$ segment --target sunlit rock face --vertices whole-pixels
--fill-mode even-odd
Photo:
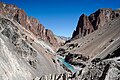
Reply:
[[[1,77],[0,75],[0,80],[9,80],[7,79],[12,80],[17,80],[19,78],[21,80],[27,80],[32,79],[32,75],[30,71],[28,69],[28,65],[22,61],[20,60],[22,59],[17,58],[16,54],[17,53],[11,50],[9,50],[10,46],[11,48],[10,44],[8,49],[8,46],[8,45],[4,39],[0,38],[0,52],[1,50],[0,55],[1,53],[0,60],[0,65],[1,63],[0,68],[0,73]]]
[[[75,39],[81,38],[81,37],[93,32],[94,31],[102,27],[110,21],[120,16],[120,10],[113,10],[109,8],[103,8],[98,10],[94,13],[93,13],[89,16],[88,17],[85,15],[84,14],[80,16],[78,23],[78,24],[75,31],[74,31],[72,36],[72,40]]]
[[[3,16],[4,15],[0,15],[0,76],[0,80],[8,80],[6,79],[13,80],[31,80],[37,77],[40,79],[43,75],[47,75],[52,74],[50,75],[60,74],[64,72],[63,70],[57,62],[55,57],[53,56],[54,52],[52,48],[44,42],[39,40],[38,39],[34,34],[27,30],[17,23],[16,23],[12,20]],[[54,58],[54,63],[53,61]]]
[[[39,22],[36,18],[30,17],[28,17],[24,10],[20,9],[14,5],[9,4],[5,4],[1,2],[0,3],[0,14],[1,14],[9,18],[9,19],[13,19],[14,21],[18,21],[17,22],[28,30],[29,30],[33,33],[40,39],[44,40],[45,41],[54,47],[58,47],[59,45],[59,44],[52,31],[44,28],[45,27],[41,24]]]
[[[73,37],[71,38],[77,39],[75,38],[79,38],[88,34],[94,31],[93,27],[90,21],[89,20],[89,19],[86,15],[82,14],[79,19],[78,24],[76,28],[76,31],[73,32]]]
[[[94,13],[89,16],[89,19],[93,26],[94,30],[97,30],[98,29],[105,24],[111,20],[113,15],[112,9],[106,8],[102,8],[104,9],[100,9]]]

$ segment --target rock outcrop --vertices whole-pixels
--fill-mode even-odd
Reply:
[[[9,18],[10,19],[12,19],[17,22],[28,30],[29,30],[37,36],[38,38],[43,40],[46,41],[46,42],[51,44],[52,46],[57,47],[58,45],[57,39],[55,37],[52,31],[44,28],[45,27],[41,24],[39,22],[36,18],[30,17],[27,16],[24,10],[20,9],[14,5],[9,4],[5,4],[1,2],[0,3],[0,14],[1,14]]]
[[[89,16],[89,19],[93,26],[94,30],[96,30],[103,26],[104,25],[111,20],[115,18],[113,17],[113,15],[114,17],[113,12],[116,12],[111,9],[107,8],[102,8],[104,9],[100,9],[94,13]],[[120,13],[119,12],[119,14],[120,14]]]
[[[90,21],[89,20],[89,19],[86,15],[82,14],[79,19],[78,24],[76,29],[73,33],[73,37],[71,38],[79,38],[88,34],[94,31],[93,27]]]
[[[82,70],[82,71],[81,75],[79,79],[82,80],[119,80],[120,78],[120,73],[119,75],[120,69],[119,71],[120,67],[119,62],[120,64],[120,62],[116,60],[113,59],[109,60],[110,59],[106,60],[108,59],[100,61],[99,62],[95,62],[90,64]]]
[[[106,24],[110,21],[120,16],[120,10],[113,10],[109,8],[102,8],[104,9],[100,9],[98,10],[94,13],[87,17],[87,16],[83,14],[84,15],[81,15],[79,19],[78,24],[75,31],[74,31],[72,36],[72,40],[75,39],[77,39],[90,33],[98,29]]]

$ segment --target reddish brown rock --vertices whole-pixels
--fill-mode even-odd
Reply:
[[[93,26],[94,30],[96,30],[100,27],[107,23],[107,22],[111,20],[112,10],[113,9],[106,8],[104,9],[100,9],[94,13],[89,16],[89,19],[91,23]]]
[[[51,44],[55,46],[59,45],[55,43],[57,42],[55,41],[57,41],[55,37],[53,36],[53,32],[51,30],[47,29],[46,30],[46,41],[47,39],[50,43]]]
[[[28,24],[27,22],[27,18],[28,18],[26,14],[23,10],[20,10],[18,9],[15,14],[14,16],[14,20],[15,20],[20,24],[26,28]]]
[[[54,36],[53,32],[51,30],[45,29],[43,25],[39,23],[40,22],[36,19],[32,17],[29,17],[29,18],[31,25],[29,26],[29,30],[34,33],[37,37],[45,41],[48,41],[51,45],[56,46],[58,45],[56,38]]]
[[[104,9],[100,9],[96,11],[96,12],[92,14],[88,17],[85,15],[81,15],[80,20],[79,18],[78,24],[76,29],[73,33],[72,37],[72,41],[74,39],[77,39],[90,33],[98,29],[103,26],[108,22],[114,19],[115,18],[119,17],[120,15],[120,10],[113,10],[109,8],[102,8]]]
[[[39,33],[39,29],[37,28],[43,27],[38,24],[40,24],[38,20],[36,18],[30,17],[29,18],[28,23],[30,24],[28,26],[30,27],[28,29],[32,32],[37,36]]]
[[[91,23],[93,26],[94,30],[100,29],[98,28],[101,27],[107,23],[108,22],[114,19],[115,18],[119,17],[120,15],[120,10],[113,10],[110,8],[102,8],[104,9],[100,9],[94,13],[89,16],[89,19]]]
[[[19,9],[19,8],[14,5],[9,4],[5,4],[1,2],[0,3],[0,14],[1,14],[9,18],[14,20],[15,21],[16,21],[21,25],[32,32],[33,33],[39,38],[49,43],[55,47],[58,46],[58,43],[52,31],[44,28],[45,27],[41,24],[39,22],[36,18],[30,17],[27,16],[24,10]]]
[[[76,29],[73,33],[73,34],[72,38],[77,39],[75,38],[79,38],[88,34],[92,32],[94,31],[92,30],[94,30],[92,25],[89,20],[89,19],[86,15],[82,14],[79,19],[78,24]]]

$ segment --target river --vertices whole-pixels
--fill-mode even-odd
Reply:
[[[67,62],[61,57],[57,58],[59,59],[62,64],[63,64],[70,70],[71,70],[74,74],[75,70],[72,65]]]

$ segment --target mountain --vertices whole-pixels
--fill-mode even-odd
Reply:
[[[59,43],[57,43],[57,40],[54,35],[52,31],[48,29],[44,29],[46,28],[41,24],[40,23],[36,18],[32,17],[28,17],[24,10],[21,9],[14,5],[9,4],[5,4],[1,2],[0,3],[0,14],[1,14],[9,18],[10,19],[14,20],[15,21],[21,25],[26,29],[30,31],[38,38],[45,41],[46,42],[51,44],[49,45],[53,45],[51,46],[55,47],[59,46]]]
[[[75,31],[74,30],[73,35],[70,40],[64,41],[68,38],[61,36],[63,37],[54,35],[52,31],[44,28],[44,27],[36,18],[32,17],[28,17],[24,11],[16,6],[15,5],[7,4],[0,2],[0,80],[119,80],[120,78],[120,10],[113,10],[109,8],[105,8],[97,10],[96,12],[91,14],[90,16],[86,16],[85,14],[82,14],[79,19],[78,24]]]
[[[119,62],[120,56],[120,21],[119,10],[115,10],[113,11],[110,9],[100,9],[93,14],[91,14],[88,18],[85,14],[81,15],[76,28],[76,31],[74,31],[72,39],[68,41],[66,41],[66,44],[58,49],[57,54],[62,57],[63,57],[65,61],[69,63],[73,68],[73,70],[72,68],[74,74],[72,75],[72,79],[79,80],[119,80],[120,78],[120,73],[119,75],[120,69],[120,60]],[[108,17],[111,15],[112,15],[112,17]],[[107,15],[106,10],[108,13]],[[110,12],[110,15],[108,15],[109,14]],[[104,15],[105,13],[106,15]]]
[[[38,22],[38,20],[32,17],[28,17],[23,10],[20,9],[14,5],[0,3],[0,76],[0,80],[8,80],[6,79],[13,80],[45,80],[47,76],[47,79],[63,79],[63,75],[65,72],[57,60],[56,56],[54,55],[56,54],[54,48],[58,46],[57,41],[57,40],[54,36],[52,31],[44,28],[44,26]]]
[[[71,37],[59,36],[58,37],[65,41],[69,40],[70,38]]]
[[[93,32],[101,27],[102,27],[110,21],[120,16],[120,10],[113,10],[109,8],[102,8],[104,9],[100,9],[96,11],[96,12],[91,14],[90,16],[86,16],[85,14],[82,14],[79,19],[76,29],[73,33],[72,38],[72,40],[80,38],[87,35],[88,34],[92,33]]]

